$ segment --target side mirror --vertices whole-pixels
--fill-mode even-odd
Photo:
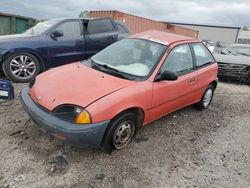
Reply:
[[[178,77],[177,73],[170,71],[166,70],[164,71],[157,76],[155,80],[156,81],[166,80],[173,81],[178,79]]]
[[[51,34],[50,36],[54,39],[55,39],[64,35],[63,32],[64,31],[58,30],[54,30]]]

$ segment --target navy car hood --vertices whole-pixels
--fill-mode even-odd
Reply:
[[[36,38],[36,36],[24,34],[14,34],[10,35],[6,35],[0,36],[0,42],[4,42],[17,41],[21,41],[34,38],[35,36]]]

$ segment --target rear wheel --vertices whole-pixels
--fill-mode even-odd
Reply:
[[[211,103],[214,93],[214,89],[215,89],[213,85],[209,85],[205,92],[204,93],[202,98],[200,102],[196,104],[197,108],[201,110],[207,109]]]
[[[103,149],[108,153],[112,152],[115,149],[120,150],[124,148],[131,142],[134,137],[136,131],[137,123],[138,122],[137,119],[136,115],[133,113],[129,113],[129,112],[120,116],[119,116],[112,121],[106,135],[105,136],[103,143]]]
[[[4,60],[3,65],[3,70],[8,79],[9,79],[15,82],[28,82],[34,78],[40,71],[40,65],[37,58],[31,54],[29,53],[15,53]]]

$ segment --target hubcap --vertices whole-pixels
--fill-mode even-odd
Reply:
[[[131,141],[134,134],[135,130],[133,123],[134,122],[128,121],[121,123],[116,130],[113,136],[113,143],[116,149],[121,149],[123,148]]]
[[[213,94],[213,90],[212,89],[208,89],[205,94],[204,97],[203,102],[205,107],[207,107],[210,103],[212,99]]]
[[[15,58],[11,60],[10,67],[10,69],[13,75],[18,78],[21,79],[25,79],[29,78],[33,76],[36,70],[36,67],[34,62],[29,56],[23,55],[19,55],[21,56],[16,56]]]

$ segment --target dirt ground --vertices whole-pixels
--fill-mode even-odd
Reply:
[[[192,107],[188,107],[171,114],[147,126],[137,133],[136,139],[126,148],[120,151],[116,151],[109,155],[97,150],[81,149],[73,148],[45,135],[35,127],[21,107],[18,96],[12,105],[7,107],[0,106],[0,187],[84,187],[110,187],[114,188],[141,187],[145,188],[158,187],[230,187],[234,188],[243,187],[250,187],[250,87],[248,86],[225,83],[220,83],[216,91],[213,102],[207,111],[199,111]],[[17,95],[25,84],[16,84],[15,87]]]

